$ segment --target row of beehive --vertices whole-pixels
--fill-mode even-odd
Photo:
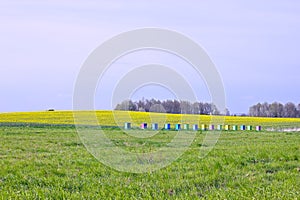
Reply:
[[[228,131],[232,130],[235,131],[239,130],[244,131],[251,131],[253,130],[253,126],[249,125],[248,126],[244,125],[239,126],[235,125],[217,125],[217,127],[214,126],[216,125],[207,125],[203,124],[199,127],[196,123],[192,126],[192,130],[196,131],[200,130],[204,131],[211,130],[223,130]],[[190,125],[188,124],[183,124],[183,128],[181,125],[182,124],[175,124],[175,130],[179,130],[183,129],[186,130],[190,130]],[[148,128],[148,124],[146,123],[142,123],[140,126],[141,129],[146,129]],[[158,130],[158,125],[157,123],[153,123],[152,126],[152,130]],[[165,124],[164,127],[165,130],[171,130],[171,124]],[[125,129],[131,129],[131,123],[125,123]],[[262,127],[260,126],[256,126],[255,129],[257,131],[261,131],[262,129]]]

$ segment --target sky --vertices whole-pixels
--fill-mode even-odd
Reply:
[[[209,1],[195,0],[179,1],[169,0],[159,1],[133,0],[123,1],[119,0],[109,1],[100,0],[96,1],[87,0],[83,1],[53,0],[36,1],[30,0],[1,0],[0,5],[0,90],[1,94],[0,103],[0,112],[27,111],[45,110],[51,108],[59,110],[72,110],[74,84],[84,62],[93,50],[107,40],[120,33],[140,28],[151,27],[174,30],[187,36],[200,45],[207,53],[215,65],[223,80],[226,96],[226,105],[232,113],[247,113],[250,106],[259,102],[272,102],[277,101],[283,103],[291,102],[300,103],[300,61],[299,57],[300,47],[300,2],[296,0],[268,0],[262,1],[256,0],[248,1],[230,0],[226,1],[216,0]],[[205,82],[188,70],[180,70],[183,65],[189,66],[176,57],[162,52],[141,51],[120,59],[113,64],[111,74],[107,76],[105,80],[99,82],[98,89],[105,88],[105,92],[95,92],[108,95],[96,95],[96,109],[111,109],[110,96],[117,80],[134,66],[142,65],[146,63],[162,63],[171,67],[180,72],[189,81],[196,92],[199,101],[210,101],[209,94],[205,86]],[[133,99],[154,97],[162,99],[173,98],[175,94],[165,89],[155,86],[141,88],[130,92]]]

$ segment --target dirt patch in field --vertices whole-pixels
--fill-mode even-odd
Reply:
[[[266,129],[267,131],[278,132],[300,132],[300,128],[270,128]]]

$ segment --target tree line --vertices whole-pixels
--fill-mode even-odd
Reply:
[[[276,117],[293,118],[300,117],[300,103],[296,106],[295,104],[290,102],[283,105],[283,104],[276,102],[270,104],[266,102],[264,103],[259,103],[250,107],[249,110],[249,116],[262,117]]]
[[[168,100],[161,101],[159,100],[153,99],[147,100],[149,99],[143,99],[138,101],[126,100],[122,102],[115,107],[115,110],[139,111],[148,112],[169,113],[178,114],[182,113],[183,114],[199,114],[210,115],[208,114],[217,115],[230,115],[230,113],[228,109],[227,110],[223,112],[219,111],[217,107],[212,103],[208,103],[196,102],[192,103],[188,101]]]
[[[118,104],[115,108],[115,110],[137,111],[150,112],[166,113],[181,114],[196,114],[211,115],[225,115],[229,116],[231,112],[227,109],[222,112],[212,103],[193,102],[186,101],[170,100],[166,100],[162,101],[154,99],[143,99],[138,101],[126,100]],[[273,117],[296,118],[300,118],[300,103],[297,105],[291,102],[284,104],[278,102],[274,102],[270,104],[266,102],[264,103],[259,103],[250,107],[249,109],[248,116],[259,117]],[[243,116],[247,116],[247,114],[243,114]]]

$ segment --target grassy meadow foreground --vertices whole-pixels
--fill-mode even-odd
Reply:
[[[157,199],[254,199],[298,199],[300,195],[300,132],[283,133],[279,132],[231,131],[223,132],[214,149],[203,159],[199,159],[199,149],[207,132],[198,131],[194,141],[188,151],[182,156],[170,165],[158,171],[140,174],[136,174],[120,172],[102,164],[89,153],[81,142],[73,125],[72,112],[36,112],[32,113],[14,113],[0,114],[0,199]],[[129,151],[142,149],[154,149],[165,144],[160,141],[167,141],[175,135],[177,131],[161,131],[156,135],[150,138],[142,139],[129,136],[120,129],[116,128],[106,128],[105,133],[120,147]],[[242,124],[263,125],[263,127],[300,127],[299,119],[272,119],[260,118],[226,117],[225,123],[238,125]],[[97,112],[100,125],[114,126],[112,115],[109,111]],[[131,113],[136,124],[147,121],[147,113]],[[179,115],[167,115],[166,120],[173,124],[178,122]],[[201,123],[209,123],[209,116],[201,116]],[[136,129],[137,135],[140,130]]]

